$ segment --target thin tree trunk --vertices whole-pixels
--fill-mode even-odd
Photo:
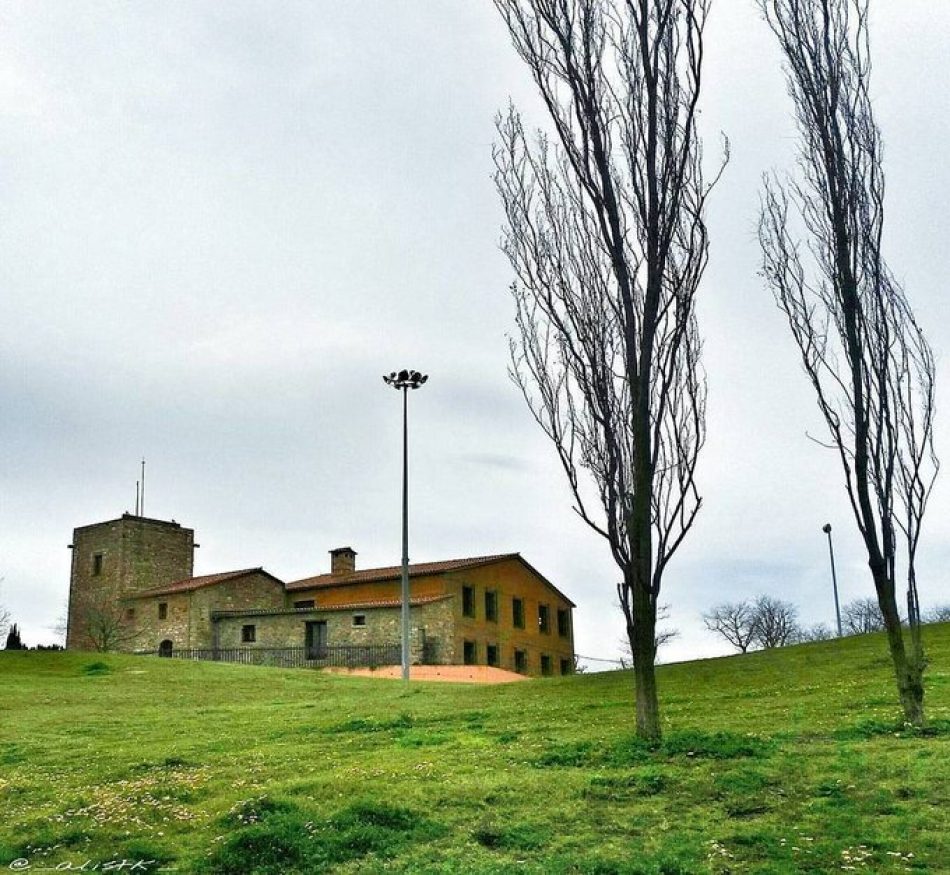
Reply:
[[[636,715],[636,728],[638,737],[650,740],[659,739],[661,735],[657,689],[655,673],[655,615],[652,609],[650,592],[637,582],[633,582],[632,589],[633,624],[632,628],[633,634],[629,636],[634,668]]]
[[[905,722],[916,727],[923,727],[925,723],[923,704],[924,695],[923,676],[923,661],[917,647],[909,656],[906,651],[901,620],[896,608],[893,581],[889,579],[885,569],[880,566],[876,568],[872,566],[872,572],[880,606],[884,621],[887,638]]]

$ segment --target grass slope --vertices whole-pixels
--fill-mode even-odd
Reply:
[[[200,873],[422,872],[623,873],[950,872],[947,815],[950,804],[950,625],[928,627],[927,708],[933,731],[923,736],[897,729],[894,688],[882,636],[871,636],[665,667],[658,670],[666,738],[657,750],[646,749],[631,734],[631,676],[620,672],[493,687],[414,684],[333,676],[313,672],[92,654],[0,653],[0,866],[25,857],[35,869],[65,863],[154,860],[137,870]]]

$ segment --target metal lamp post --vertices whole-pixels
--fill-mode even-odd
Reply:
[[[393,372],[387,376],[383,376],[383,380],[389,385],[403,393],[403,472],[402,495],[402,570],[401,593],[401,657],[402,679],[408,682],[410,673],[409,641],[410,633],[410,604],[408,562],[408,454],[407,400],[409,389],[417,389],[428,380],[428,376],[414,370],[405,369],[398,372]]]
[[[831,534],[832,528],[830,523],[826,523],[821,530],[827,534],[831,567],[836,614],[838,637],[843,637],[841,618],[836,577],[834,557]]]

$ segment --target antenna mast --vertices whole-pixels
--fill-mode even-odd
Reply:
[[[138,479],[136,482],[135,513],[136,517],[140,516],[140,482]]]
[[[140,515],[144,517],[145,513],[145,458],[143,457],[141,461],[141,477],[140,500],[139,505],[140,511]]]

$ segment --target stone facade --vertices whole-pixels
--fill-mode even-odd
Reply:
[[[90,647],[90,618],[95,616],[101,621],[115,622],[117,638],[127,642],[135,632],[128,629],[128,609],[135,611],[129,600],[144,589],[190,577],[193,569],[194,532],[176,523],[126,515],[118,519],[75,529],[73,535],[69,607],[67,617],[67,647],[77,649]]]
[[[286,600],[282,582],[263,571],[251,570],[236,578],[185,592],[169,592],[137,597],[135,607],[135,623],[139,633],[136,643],[140,650],[158,650],[162,641],[171,641],[173,649],[205,649],[214,647],[212,616],[214,612],[239,610],[251,605],[260,610],[277,610],[285,608]]]
[[[356,551],[348,547],[331,551],[331,572],[287,584],[260,568],[193,578],[194,532],[176,524],[126,515],[119,519],[74,530],[67,648],[90,649],[96,644],[83,633],[86,607],[93,602],[107,605],[121,619],[123,634],[114,641],[114,649],[156,652],[289,649],[309,649],[315,637],[327,647],[397,646],[401,637],[400,568],[356,569]],[[486,664],[531,675],[566,674],[574,670],[572,602],[517,553],[410,566],[410,660],[440,664]]]

